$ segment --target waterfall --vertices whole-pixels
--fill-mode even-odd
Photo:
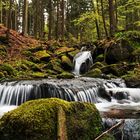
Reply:
[[[140,99],[140,88],[127,88],[123,80],[119,79],[106,80],[102,79],[95,78],[77,77],[79,78],[71,79],[58,80],[56,79],[38,80],[24,81],[6,82],[0,83],[0,116],[1,116],[6,112],[15,108],[19,105],[27,101],[42,98],[48,98],[55,97],[63,99],[69,101],[78,101],[94,103],[99,111],[100,111],[101,115],[109,112],[113,110],[121,110],[125,113],[124,114],[129,112],[131,114],[126,114],[125,118],[135,117],[139,117]],[[128,137],[133,138],[133,137],[129,135],[129,131],[132,131],[128,128],[129,124],[125,124],[124,132],[127,134],[125,134],[126,140],[127,140]],[[132,120],[126,122],[129,122],[132,124]],[[134,137],[135,137],[139,138],[140,137],[135,135]],[[136,129],[138,129],[137,126],[136,124]],[[139,131],[137,131],[138,133],[139,135]]]
[[[92,56],[90,51],[82,51],[84,52],[79,52],[74,58],[74,62],[75,66],[74,64],[74,69],[73,73],[76,75],[79,75],[84,73],[87,72],[93,63],[93,61]]]

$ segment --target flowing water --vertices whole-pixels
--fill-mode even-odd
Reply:
[[[79,52],[74,58],[74,69],[73,73],[77,75],[80,75],[82,72],[82,74],[88,71],[88,70],[93,63],[93,61],[92,56],[90,51],[85,51],[83,52]]]
[[[140,118],[139,120],[140,112],[140,88],[127,88],[123,80],[119,79],[106,80],[95,78],[79,77],[74,79],[61,80],[53,79],[48,79],[25,81],[20,81],[6,82],[0,83],[0,115],[2,116],[4,113],[17,107],[21,104],[27,101],[42,98],[48,98],[55,97],[63,99],[69,101],[78,101],[94,103],[99,111],[101,115],[104,119],[104,125],[106,128],[111,127],[115,123],[121,119],[125,119],[125,123],[123,127],[115,132],[113,132],[117,140],[140,140]],[[80,63],[76,61],[80,61],[84,59],[83,55],[82,57],[78,59],[78,56],[75,60],[76,67],[75,68],[75,73],[80,74]],[[89,56],[86,58],[90,58],[89,53],[85,53]]]

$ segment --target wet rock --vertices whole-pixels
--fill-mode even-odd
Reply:
[[[128,42],[129,41],[124,40],[121,40],[117,41],[118,42],[112,44],[107,48],[105,56],[106,56],[105,59],[105,61],[109,64],[113,64],[121,61],[128,60],[129,60],[133,51],[133,49]]]
[[[74,75],[72,73],[66,72],[62,72],[61,74],[57,75],[57,78],[60,79],[70,79],[74,78]]]
[[[64,54],[61,58],[62,64],[63,69],[69,71],[71,71],[73,67],[73,65],[70,59],[70,58],[65,55]]]
[[[99,78],[101,77],[102,71],[100,69],[96,68],[94,69],[93,69],[87,72],[84,76],[88,77]]]

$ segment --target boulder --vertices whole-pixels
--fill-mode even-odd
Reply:
[[[74,75],[72,73],[66,72],[62,72],[61,74],[57,75],[57,78],[60,79],[70,79],[74,78]]]
[[[100,69],[96,68],[94,69],[93,69],[87,72],[84,76],[89,77],[100,78],[102,73],[102,71]]]
[[[64,54],[61,58],[62,64],[63,69],[69,71],[71,71],[73,67],[73,63],[71,62],[70,58],[65,55]]]
[[[121,40],[117,41],[117,42],[110,45],[105,52],[105,60],[107,63],[108,64],[112,64],[122,61],[127,60],[127,62],[130,58],[133,51],[133,49],[128,42],[129,41],[124,40]]]
[[[94,104],[85,103],[77,102],[69,102],[54,98],[50,98],[52,99],[41,99],[30,101],[27,102],[23,104],[16,109],[4,115],[0,120],[0,139],[3,140],[53,140],[58,139],[58,130],[58,120],[57,115],[58,117],[58,111],[60,107],[63,109],[66,117],[66,128],[68,140],[90,140],[94,139],[99,135],[102,133],[102,128],[101,119],[99,113]]]
[[[51,56],[50,55],[50,54],[45,51],[47,50],[42,50],[44,51],[39,51],[35,53],[35,57],[38,57],[36,58],[42,61],[48,62],[49,61]]]

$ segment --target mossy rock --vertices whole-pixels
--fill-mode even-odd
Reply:
[[[71,62],[70,58],[65,55],[64,54],[61,58],[62,64],[63,69],[66,70],[71,71],[73,67],[73,63]]]
[[[6,76],[2,73],[4,72],[0,72],[0,79],[4,77]]]
[[[101,132],[102,129],[101,120],[99,113],[96,108],[94,104],[85,103],[77,102],[68,102],[60,99],[52,98],[50,99],[42,99],[31,101],[29,101],[23,104],[16,109],[4,115],[0,120],[0,139],[5,140],[37,140],[53,140],[57,139],[57,120],[58,110],[61,106],[64,111],[66,115],[66,123],[67,135],[69,140],[92,140],[96,138]]]
[[[112,74],[118,77],[119,77],[127,73],[127,71],[129,68],[128,69],[128,64],[126,63],[122,63],[118,64],[113,64],[106,66],[102,68],[101,67],[101,71],[105,74]]]
[[[44,51],[39,51],[35,53],[35,55],[37,58],[38,59],[42,61],[44,61],[48,62],[49,61],[51,56],[50,55],[50,54],[45,51],[47,50],[42,50]]]
[[[102,71],[100,69],[96,68],[91,70],[85,74],[84,75],[84,76],[89,77],[100,78],[102,73]]]
[[[98,68],[100,69],[106,66],[104,64],[100,62],[97,62],[93,64],[90,69],[93,69]]]
[[[99,54],[101,55],[98,55],[94,61],[97,62],[103,62],[104,60],[104,54]]]
[[[60,79],[70,79],[74,78],[74,75],[72,73],[66,72],[62,72],[61,74],[57,75],[57,78]]]
[[[35,72],[41,72],[42,71],[38,65],[32,62],[27,60],[23,60],[22,62],[22,66],[24,63],[29,69],[30,70],[34,71]]]
[[[59,55],[63,53],[64,53],[68,52],[66,53],[76,50],[74,48],[62,47],[60,48],[58,48],[55,52],[55,54]]]
[[[71,59],[74,58],[75,55],[80,52],[78,49],[73,50],[75,51],[68,52],[68,56],[69,55]]]
[[[35,72],[30,75],[30,76],[34,78],[47,78],[49,76],[47,74],[40,72]]]
[[[136,68],[132,71],[130,71],[126,74],[121,77],[125,80],[127,86],[130,87],[140,88],[140,68]]]
[[[58,58],[54,58],[51,60],[50,61],[45,67],[46,69],[50,69],[55,71],[59,73],[62,73],[64,70],[60,67],[62,67],[61,64],[61,60]]]
[[[27,50],[28,51],[32,52],[33,53],[44,50],[42,46],[36,46],[38,47],[33,47]]]
[[[140,64],[140,48],[135,49],[132,53],[131,60],[131,61],[135,62],[139,62]]]
[[[27,57],[30,57],[34,54],[32,52],[25,50],[21,52],[21,54]]]
[[[5,63],[6,64],[1,64],[0,67],[0,71],[2,72],[6,71],[9,76],[13,76],[16,75],[16,71],[13,67],[12,65]]]

